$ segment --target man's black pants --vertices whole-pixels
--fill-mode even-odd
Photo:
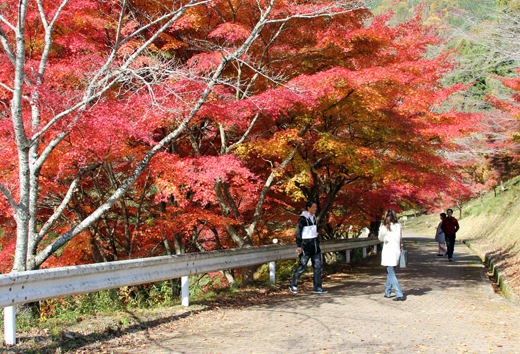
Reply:
[[[312,265],[314,269],[314,276],[313,280],[314,288],[313,290],[322,290],[322,278],[321,280],[323,266],[322,265],[321,253],[316,253],[310,256],[302,253],[300,256],[300,262],[294,274],[290,285],[296,287],[299,279],[305,270],[306,269],[309,258],[311,259]]]
[[[455,239],[456,239],[455,235],[451,236],[446,235],[447,253],[449,259],[451,259],[453,255],[455,243]]]

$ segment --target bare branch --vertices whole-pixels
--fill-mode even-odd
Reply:
[[[19,209],[19,206],[14,199],[9,191],[5,188],[3,184],[0,183],[0,190],[9,202],[15,211]]]
[[[93,95],[70,108],[60,113],[50,120],[48,124],[40,130],[34,134],[31,138],[31,143],[37,139],[42,135],[55,124],[58,120],[83,107],[102,96],[103,94],[109,90],[113,83],[117,81],[116,77],[111,83],[107,84],[105,88],[94,95]]]
[[[0,83],[0,86],[9,91],[13,93],[14,93],[14,89],[13,89],[2,83]]]
[[[7,25],[9,28],[15,32],[16,32],[17,28],[1,15],[0,16],[0,21]],[[0,29],[1,31],[1,27]]]
[[[38,159],[34,163],[33,168],[35,169],[39,169],[41,168],[48,157],[52,152],[56,146],[58,146],[61,141],[67,136],[69,135],[69,132],[63,132],[59,134],[48,144],[40,155]]]
[[[2,44],[3,48],[12,64],[14,67],[16,64],[16,60],[14,55],[9,46],[9,43],[5,34],[5,33],[1,27],[0,28],[0,41]]]
[[[83,100],[72,107],[58,114],[52,119],[40,130],[32,136],[31,141],[34,141],[42,135],[60,119],[77,110],[84,107],[104,94],[112,87],[136,59],[138,55],[142,53],[150,44],[174,22],[185,13],[188,8],[199,4],[194,2],[196,0],[191,0],[189,4],[182,7],[172,14],[162,17],[163,19],[174,16],[165,24],[147,41],[136,50],[125,62],[120,68],[100,79],[111,65],[117,54],[118,47],[114,47],[109,57],[103,66],[98,71],[96,75],[91,79],[91,83],[85,92]],[[136,36],[142,28],[126,38]],[[122,15],[118,25],[119,31],[121,28]],[[95,94],[96,88],[101,88]],[[205,3],[211,0],[208,0],[201,3]],[[121,44],[125,41],[124,39]]]
[[[155,25],[169,19],[172,15],[178,18],[178,15],[181,15],[189,8],[213,2],[215,0],[206,0],[198,2],[195,2],[195,0],[190,0],[190,2],[177,10],[173,12],[163,16],[154,21],[153,21],[146,25],[141,27],[121,41],[121,44],[124,44],[126,41],[135,37],[142,32]],[[177,19],[173,19],[168,21],[168,27]],[[146,48],[148,45],[146,43]],[[159,34],[162,32],[158,32]]]
[[[114,51],[117,51],[120,46],[120,41],[122,26],[123,25],[124,13],[126,6],[126,0],[124,0],[123,3],[120,14],[120,19],[119,17],[118,25],[116,33],[116,40],[114,46]]]
[[[54,211],[53,215],[49,218],[40,230],[37,237],[36,242],[37,244],[51,228],[55,221],[58,220],[65,210],[73,195],[76,189],[80,179],[78,176],[71,184],[66,194],[58,208]]]
[[[247,130],[246,131],[239,140],[230,146],[226,148],[226,149],[225,153],[228,154],[234,147],[239,145],[244,142],[247,137],[251,131],[254,125],[258,119],[260,115],[260,113],[257,113],[251,122]]]
[[[37,4],[42,22],[45,30],[45,43],[38,71],[38,76],[37,81],[40,81],[44,74],[52,43],[52,34],[54,26],[62,11],[69,1],[70,0],[64,0],[59,7],[49,25],[46,18],[41,0],[37,0]]]

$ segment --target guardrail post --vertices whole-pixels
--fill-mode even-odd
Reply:
[[[269,268],[270,282],[275,283],[276,281],[276,277],[275,273],[276,269],[275,262],[273,261],[271,262],[269,262]]]
[[[346,250],[346,263],[350,263],[351,261],[351,252],[350,250]]]
[[[189,276],[185,276],[181,277],[181,291],[182,301],[182,305],[188,307],[189,305]]]
[[[363,247],[363,258],[366,258],[367,256],[367,247]]]
[[[374,245],[373,248],[375,256],[376,254],[377,256],[377,245]]]
[[[4,339],[6,344],[10,346],[16,344],[16,324],[15,322],[16,316],[15,314],[16,306],[10,306],[4,308]]]

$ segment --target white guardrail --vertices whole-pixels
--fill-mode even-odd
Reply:
[[[274,283],[274,261],[296,258],[296,244],[292,244],[257,246],[248,248],[220,250],[196,253],[101,263],[83,265],[4,274],[0,274],[0,307],[4,307],[4,335],[6,344],[11,345],[16,343],[15,326],[15,305],[71,295],[154,282],[182,277],[182,305],[189,306],[188,276],[198,274],[242,267],[270,262],[270,279]],[[363,248],[363,257],[366,257],[366,248],[372,246],[377,252],[377,245],[381,243],[376,237],[364,238],[329,240],[322,241],[320,245],[322,253],[347,251],[346,261],[350,263],[350,250],[359,248]]]

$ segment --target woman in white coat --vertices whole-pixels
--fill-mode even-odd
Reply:
[[[402,290],[395,274],[395,268],[398,264],[401,253],[402,231],[401,225],[398,221],[394,209],[388,209],[385,214],[384,220],[380,228],[378,237],[380,241],[384,243],[382,253],[382,265],[387,267],[387,277],[385,293],[385,297],[390,298],[392,288],[393,286],[396,296],[393,301],[404,301]]]
[[[435,238],[439,245],[439,250],[437,256],[438,257],[442,257],[446,255],[447,253],[447,247],[445,246],[446,242],[445,235],[441,228],[443,220],[447,217],[445,213],[441,213],[440,216],[441,221],[438,225],[436,233]]]

